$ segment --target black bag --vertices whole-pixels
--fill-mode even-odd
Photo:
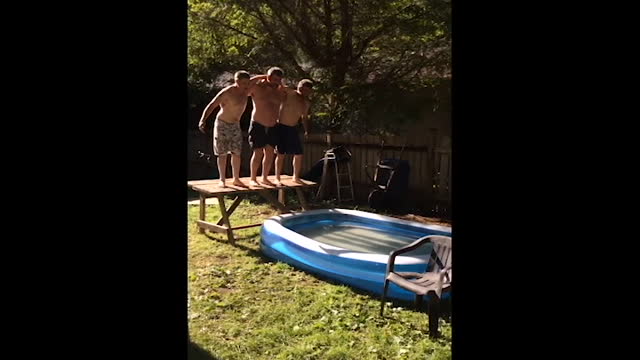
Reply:
[[[399,210],[405,205],[408,192],[410,167],[408,161],[396,159],[385,159],[378,162],[376,169],[376,173],[373,186],[376,188],[370,192],[368,199],[369,206],[374,209],[388,209]]]
[[[302,179],[317,182],[321,180],[324,163],[324,158],[322,158],[313,165],[310,170],[301,176]],[[337,162],[347,162],[351,160],[351,154],[347,148],[341,145],[330,149],[325,151],[325,155],[330,152],[334,153]]]

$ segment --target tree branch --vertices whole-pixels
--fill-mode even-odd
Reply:
[[[256,36],[246,33],[243,31],[225,23],[221,21],[214,18],[211,18],[212,21],[221,25],[240,34],[248,37],[255,40],[259,40],[258,39]]]
[[[257,18],[261,23],[269,35],[267,38],[269,42],[285,56],[290,64],[294,66],[298,72],[304,75],[305,77],[310,78],[309,74],[299,65],[295,57],[295,55],[280,45],[280,43],[277,38],[277,34],[275,31],[260,12],[257,12]]]
[[[305,5],[305,7],[311,11],[316,17],[318,20],[322,20],[323,16],[312,6],[310,6],[310,2],[305,0],[302,0],[301,3]],[[326,0],[325,1],[326,3]]]
[[[334,30],[332,19],[331,0],[324,0],[324,24],[326,29],[325,36],[325,47],[327,51],[327,60],[330,61],[334,59],[335,53],[333,49],[333,39],[332,41]]]
[[[285,10],[291,17],[296,27],[301,29],[297,31],[291,27],[291,24],[285,20],[283,16],[275,9],[273,5],[269,4],[278,19],[289,31],[302,46],[307,53],[316,60],[318,64],[325,66],[327,62],[323,51],[317,47],[315,40],[314,33],[309,27],[309,23],[302,19],[290,8],[281,0],[277,0],[281,8]],[[299,37],[297,33],[301,33],[304,40]]]
[[[360,46],[353,57],[353,61],[359,59],[370,45],[372,41],[384,34],[388,29],[390,27],[397,24],[397,20],[399,15],[411,7],[410,5],[398,10],[395,14],[387,17],[383,23],[379,28],[371,32],[370,35],[360,42]]]
[[[340,0],[340,7],[341,21],[340,25],[341,31],[341,46],[338,52],[343,58],[346,64],[350,64],[353,51],[352,42],[353,33],[352,24],[352,14],[351,9],[349,5],[349,0]]]

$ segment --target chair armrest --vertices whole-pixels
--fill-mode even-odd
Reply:
[[[431,238],[435,235],[429,235],[421,238],[408,245],[390,252],[388,261],[387,266],[386,274],[388,275],[393,270],[395,262],[395,258],[399,255],[414,250],[419,247],[427,243],[431,243]]]

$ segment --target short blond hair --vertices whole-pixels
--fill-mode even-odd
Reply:
[[[313,81],[309,79],[302,79],[304,80],[300,80],[297,86],[297,88],[306,87],[313,89]]]
[[[282,77],[284,77],[284,72],[281,68],[277,67],[272,67],[267,71],[267,75],[276,75]]]
[[[246,79],[250,79],[250,75],[247,71],[241,70],[242,71],[237,71],[234,75],[234,80]]]

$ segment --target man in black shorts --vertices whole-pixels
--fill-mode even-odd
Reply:
[[[283,72],[280,68],[274,67],[269,69],[266,76],[262,75],[263,79],[258,81],[256,85],[252,87],[250,94],[253,102],[253,108],[252,117],[249,130],[249,143],[253,152],[250,168],[250,185],[258,186],[257,177],[258,170],[262,160],[262,178],[260,182],[263,184],[273,186],[274,184],[269,181],[267,177],[270,171],[274,156],[274,149],[277,144],[277,133],[274,128],[277,122],[280,109],[285,94],[282,88],[281,84]]]
[[[280,110],[277,128],[278,136],[276,167],[276,183],[281,186],[280,176],[283,169],[285,155],[289,154],[293,155],[293,181],[299,183],[303,183],[300,177],[303,155],[303,150],[297,128],[299,121],[302,120],[305,138],[308,134],[308,117],[309,109],[311,104],[310,97],[313,92],[313,82],[308,79],[303,79],[298,83],[297,90],[284,87],[286,96]]]

